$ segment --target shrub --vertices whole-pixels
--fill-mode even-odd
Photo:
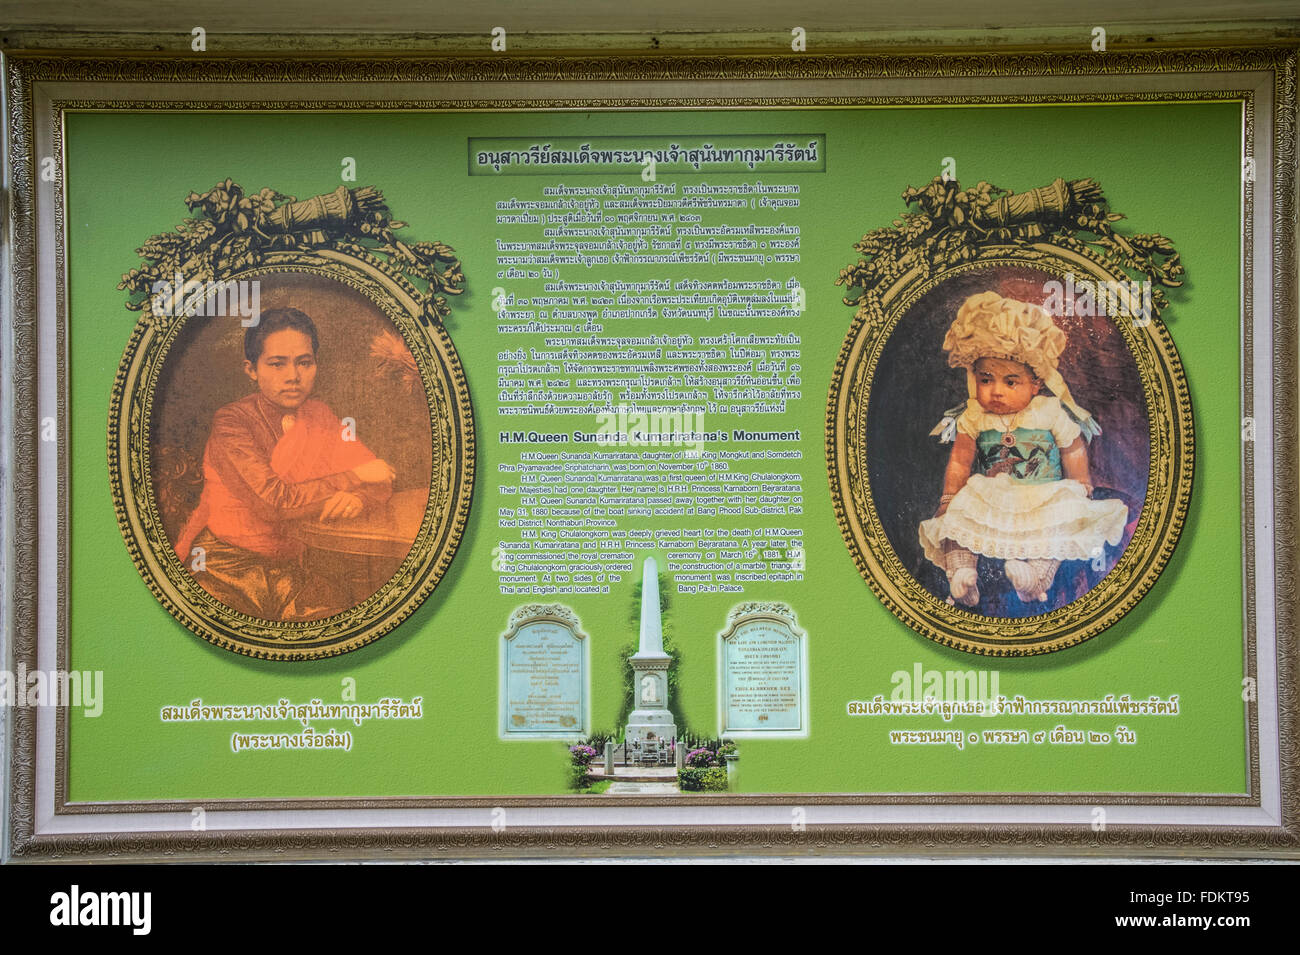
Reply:
[[[691,767],[680,770],[678,776],[679,788],[684,791],[706,791],[710,792],[727,791],[728,787],[726,768],[712,765],[711,767]]]
[[[597,752],[593,747],[579,744],[569,748],[571,760],[570,769],[570,785],[572,789],[583,790],[590,786],[592,777],[588,770],[589,764],[598,756]]]
[[[715,766],[716,762],[713,751],[703,748],[693,750],[689,751],[685,757],[685,764],[690,767],[701,768]]]

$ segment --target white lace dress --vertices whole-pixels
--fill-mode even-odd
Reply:
[[[957,423],[957,430],[976,441],[975,472],[952,499],[944,515],[921,522],[918,534],[927,559],[944,568],[942,542],[950,539],[965,549],[996,559],[1040,559],[1081,560],[1101,557],[1105,546],[1120,543],[1128,517],[1126,505],[1118,500],[1090,500],[1082,483],[1064,477],[1060,453],[1077,439],[1081,430],[1055,397],[1036,396],[1025,410],[1014,416],[988,414],[973,397]],[[1014,426],[1014,442],[1005,438],[1007,426]]]

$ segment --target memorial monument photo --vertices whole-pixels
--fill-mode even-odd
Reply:
[[[654,557],[646,557],[643,565],[640,624],[638,650],[630,659],[633,671],[634,708],[628,719],[625,735],[628,746],[640,747],[661,745],[675,739],[678,731],[668,705],[668,672],[672,659],[664,650],[657,566]]]

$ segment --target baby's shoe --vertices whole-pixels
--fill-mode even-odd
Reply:
[[[977,576],[976,569],[972,567],[962,567],[957,569],[949,576],[950,592],[954,601],[968,607],[974,607],[979,603],[980,597],[977,586]]]
[[[1026,603],[1047,601],[1046,590],[1054,578],[1059,561],[1050,560],[1036,560],[1032,561],[1006,560],[1004,566],[1006,575],[1021,601]]]

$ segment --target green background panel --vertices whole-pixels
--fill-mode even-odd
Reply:
[[[671,176],[674,182],[798,182],[799,210],[702,213],[705,222],[784,222],[802,225],[801,262],[781,272],[750,265],[593,269],[586,278],[798,278],[808,293],[808,311],[799,319],[660,321],[653,330],[696,335],[797,330],[802,337],[804,397],[783,416],[717,417],[708,427],[802,431],[803,462],[762,461],[765,469],[804,470],[804,516],[746,523],[803,526],[808,566],[801,583],[749,585],[743,599],[786,600],[809,635],[811,736],[804,740],[742,742],[745,792],[1244,792],[1247,782],[1242,681],[1242,562],[1238,359],[1240,103],[694,112],[536,113],[79,113],[67,120],[71,515],[70,666],[105,672],[105,710],[98,718],[71,715],[69,795],[73,801],[331,796],[538,794],[564,791],[567,757],[562,744],[497,740],[498,641],[512,610],[529,598],[498,594],[492,551],[498,540],[498,464],[517,461],[521,446],[497,444],[497,431],[537,425],[495,413],[497,351],[542,344],[540,335],[498,335],[490,296],[497,279],[495,238],[534,237],[538,230],[495,226],[496,200],[538,198],[544,184],[640,183],[640,176],[467,177],[468,137],[825,133],[825,173],[709,173]],[[856,257],[851,244],[904,211],[899,193],[936,175],[945,157],[955,158],[958,179],[1022,191],[1062,178],[1099,180],[1125,232],[1161,232],[1176,242],[1190,277],[1166,314],[1190,383],[1196,423],[1196,487],[1179,547],[1153,591],[1117,625],[1080,647],[1022,660],[996,660],[947,650],[915,634],[884,609],[858,574],[835,524],[823,451],[824,408],[832,366],[852,317],[833,278]],[[458,250],[468,281],[448,326],[467,373],[475,411],[479,453],[475,495],[466,534],[449,573],[415,615],[381,641],[337,659],[295,664],[258,662],[209,646],[176,623],[152,597],[129,558],[114,516],[106,463],[105,433],[112,382],[135,317],[115,287],[145,239],[185,218],[184,196],[230,177],[251,192],[266,186],[303,198],[336,189],[344,156],[356,158],[357,185],[376,185],[412,239],[441,239]],[[847,716],[846,702],[891,693],[891,673],[996,668],[1002,695],[1041,699],[1180,695],[1179,717],[971,718],[953,721]],[[423,696],[424,719],[355,726],[352,752],[229,751],[231,732],[293,732],[299,724],[161,723],[162,705],[338,700],[346,677],[355,679],[358,701]],[[738,594],[671,595],[670,626],[683,656],[679,699],[692,729],[716,729],[715,641]],[[562,595],[592,638],[592,724],[612,730],[620,707],[620,649],[635,638],[632,573],[601,595]],[[1048,729],[1059,724],[1108,732],[1123,722],[1138,733],[1137,746],[890,746],[889,729]],[[648,323],[608,322],[606,334],[644,334]],[[559,418],[549,430],[596,429],[592,419]],[[509,283],[516,295],[541,294],[541,280]],[[647,519],[640,526],[691,526],[688,520]],[[575,266],[561,278],[584,279]]]

